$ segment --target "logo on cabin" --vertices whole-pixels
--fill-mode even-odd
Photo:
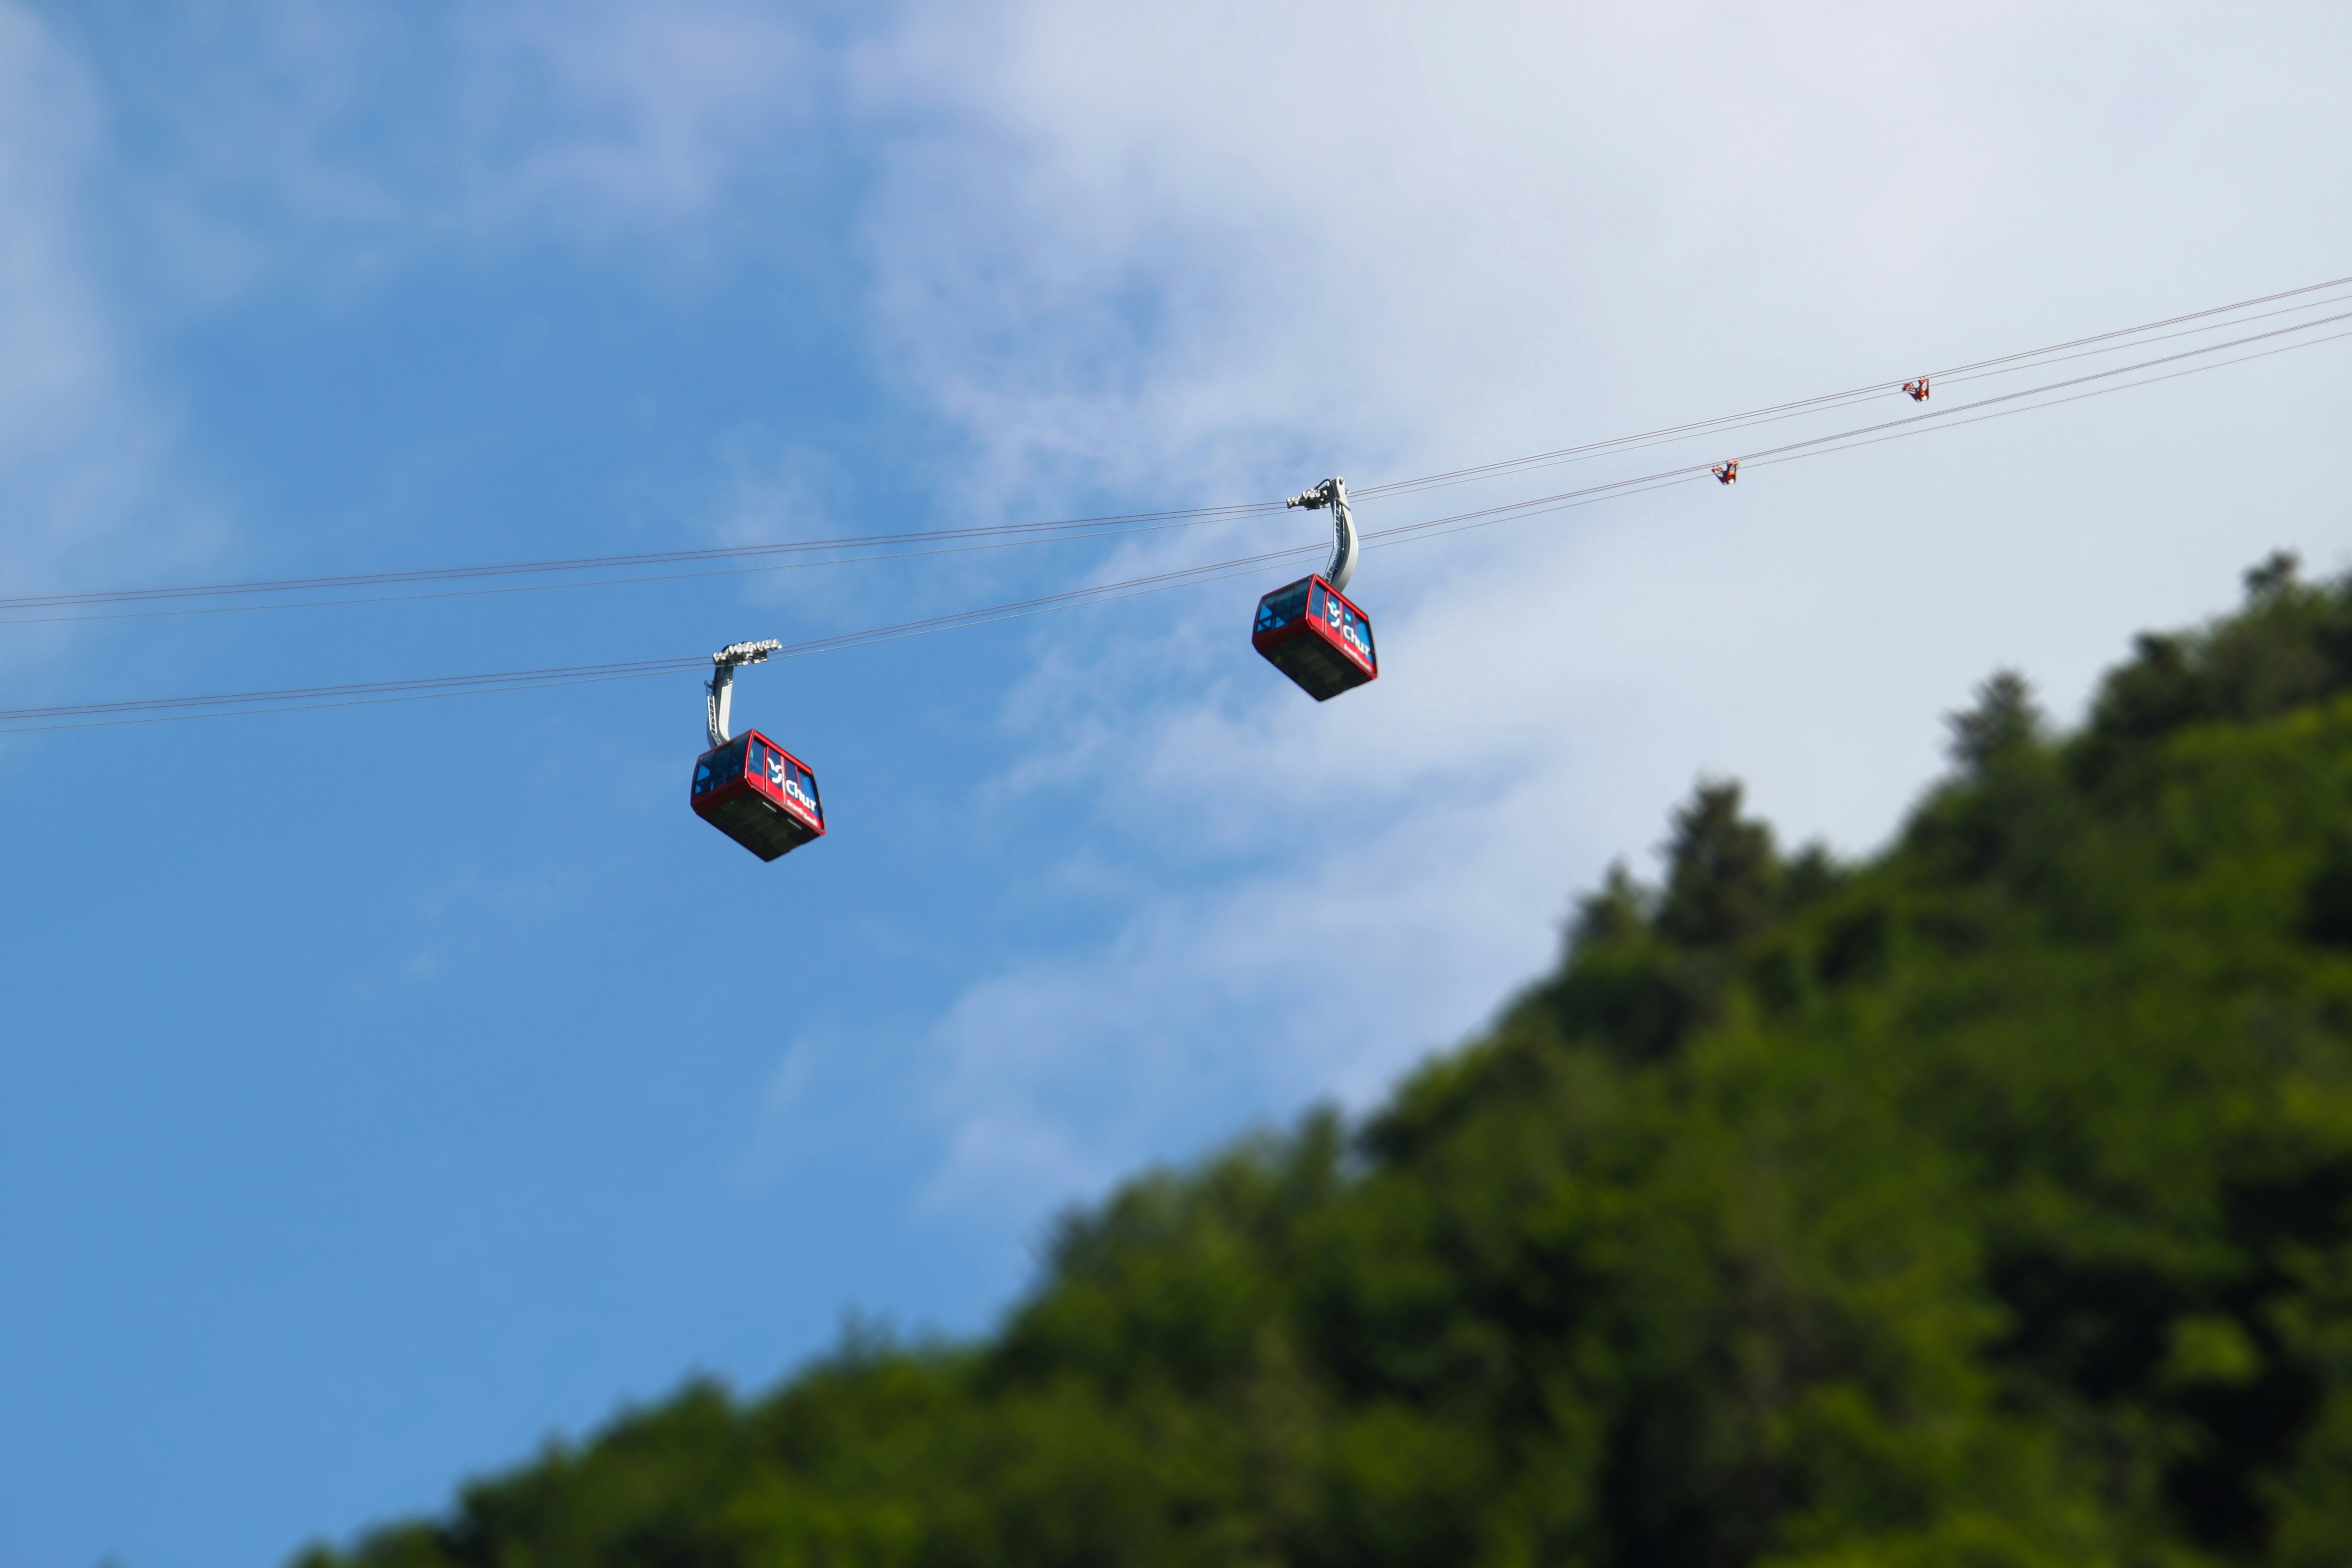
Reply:
[[[1349,649],[1367,668],[1370,668],[1371,652],[1369,637],[1358,616],[1351,613],[1335,596],[1326,600],[1325,609],[1328,622]]]
[[[814,823],[821,820],[819,808],[813,794],[785,763],[778,761],[771,763],[771,780],[778,785],[782,794]]]

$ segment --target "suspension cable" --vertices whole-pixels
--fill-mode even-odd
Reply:
[[[643,679],[705,668],[709,658],[698,656],[205,695],[116,700],[0,710],[0,734],[161,722],[245,713],[279,712]],[[1742,454],[1738,462],[1763,467],[2044,409],[2350,338],[2352,330],[2039,402],[2021,402],[2302,331],[2285,327],[1958,405]],[[1204,584],[1251,572],[1272,563],[1319,554],[1327,547],[1319,542],[994,605],[813,638],[782,648],[777,658],[805,657],[1002,622]],[[1699,463],[1366,532],[1367,549],[1389,548],[1712,478],[1712,464]],[[2351,310],[2330,320],[2352,320]]]
[[[459,566],[0,597],[0,626],[55,621],[337,605],[596,585],[605,586],[873,561],[1112,537],[1280,513],[1281,503],[1269,500],[1035,521],[737,545]],[[1751,426],[1872,398],[1899,389],[1901,382],[1886,381],[1793,402],[1512,458],[1357,488],[1358,497],[1394,496]],[[2188,331],[2223,330],[2234,323],[2212,320],[2352,284],[2350,276],[1927,373],[1932,379],[1968,380],[2033,368],[2034,364],[2137,346],[2128,341],[2186,322],[2212,322]],[[533,576],[563,576],[704,563],[711,569],[484,589],[304,600],[277,596]],[[97,615],[34,615],[25,613],[241,598],[261,598],[267,603]],[[2250,321],[2324,306],[2337,300],[2308,300]],[[2329,317],[2277,330],[2301,331],[2341,318]],[[779,566],[777,556],[808,557]]]

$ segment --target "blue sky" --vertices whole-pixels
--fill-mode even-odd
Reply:
[[[705,1371],[758,1388],[828,1343],[851,1308],[918,1330],[981,1331],[1027,1279],[1043,1225],[1119,1176],[1332,1099],[1360,1107],[1548,961],[1568,899],[1620,855],[1644,865],[1670,805],[1702,774],[1735,773],[1785,830],[1858,853],[1882,837],[1937,764],[1940,721],[1997,664],[2020,665],[2067,716],[2135,628],[2211,614],[2269,548],[2352,565],[2337,473],[2352,353],[2333,345],[2127,395],[1368,555],[1353,593],[1380,626],[1382,680],[1318,709],[1248,653],[1255,579],[747,671],[736,710],[816,766],[834,829],[821,845],[763,867],[688,812],[700,706],[693,678],[0,740],[0,1566],[249,1564],[446,1499],[454,1483]],[[2352,273],[2350,20],[2338,6],[1990,5],[1937,18],[1898,7],[1192,7],[1154,17],[1058,3],[810,8],[737,4],[0,5],[0,593],[11,595],[685,548],[1278,498],[1337,472],[1361,485],[1825,392]],[[1292,513],[1127,540],[863,566],[322,608],[0,626],[7,707],[696,654],[742,637],[803,638],[1318,538],[1321,521]],[[1452,500],[1362,506],[1367,528],[1432,516]],[[1532,494],[1543,474],[1468,489],[1463,506]]]

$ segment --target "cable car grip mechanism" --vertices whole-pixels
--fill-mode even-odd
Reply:
[[[731,690],[734,669],[739,666],[763,662],[783,646],[779,639],[770,638],[760,641],[734,643],[711,655],[715,671],[706,686],[706,714],[709,744],[712,750],[723,745],[730,739],[730,727]]]
[[[1335,546],[1329,565],[1323,575],[1334,590],[1344,594],[1352,576],[1359,551],[1359,542],[1344,479],[1336,476],[1306,491],[1287,499],[1286,507],[1316,510],[1329,507],[1334,514]]]

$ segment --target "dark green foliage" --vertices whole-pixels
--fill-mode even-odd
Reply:
[[[2261,721],[2352,687],[2352,599],[2342,584],[2311,585],[2299,581],[2296,558],[2283,551],[2246,574],[2247,602],[2241,613],[2200,632],[2171,636],[2142,635],[2133,661],[2111,674],[2095,705],[2090,726],[2075,750],[2075,761],[2092,777],[2102,777],[2127,755],[2146,752],[2145,742],[2197,723]]]
[[[1676,810],[1669,852],[1668,879],[1654,923],[1658,936],[1685,949],[1729,948],[1759,933],[1775,914],[1780,868],[1769,827],[1740,816],[1741,787],[1727,783],[1700,785],[1690,805]]]
[[[2340,950],[2352,951],[2352,837],[2337,837],[2330,839],[2304,889],[2304,934],[2314,942]]]
[[[1955,764],[1969,774],[1983,775],[2007,760],[2024,757],[2042,736],[2044,721],[2025,679],[2013,670],[1998,671],[1979,689],[1977,706],[1948,720],[1953,733],[1949,750]]]
[[[1675,815],[1662,887],[1617,869],[1577,908],[1559,969],[1513,1003],[1486,1037],[1418,1072],[1360,1129],[1322,1113],[1189,1172],[1149,1174],[1061,1227],[1041,1284],[991,1341],[966,1348],[907,1348],[865,1334],[754,1404],[701,1384],[463,1495],[448,1515],[303,1558],[304,1568],[1238,1565],[1592,1564],[1596,1568],[2342,1564],[2352,1555],[2352,593],[2302,584],[2284,557],[2256,569],[2241,615],[2189,636],[2144,638],[2074,737],[2052,739],[2021,679],[1997,675],[1954,724],[1954,767],[1881,857],[1843,867],[1815,850],[1785,859],[1729,784],[1706,784]]]

